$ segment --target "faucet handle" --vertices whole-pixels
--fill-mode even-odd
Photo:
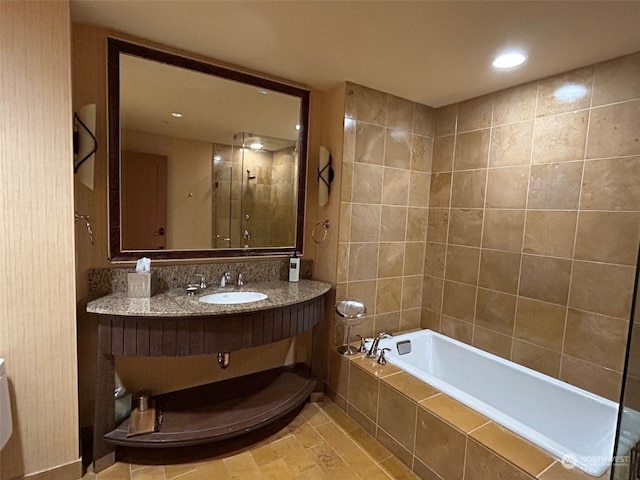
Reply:
[[[367,352],[366,343],[368,341],[373,340],[373,339],[361,336],[362,335],[357,335],[358,338],[360,338],[360,345],[358,349],[358,352],[361,353],[365,353]]]
[[[203,289],[207,288],[207,287],[204,275],[200,274],[198,274],[194,275],[200,279],[199,286],[200,289]]]
[[[388,348],[385,347],[380,350],[380,354],[378,359],[377,362],[381,365],[385,365],[387,364],[387,360],[384,354],[392,349]]]
[[[380,332],[377,337],[379,339],[388,338],[392,337],[392,335],[385,332]]]
[[[231,279],[231,273],[229,272],[224,272],[222,276],[220,282],[220,287],[225,287],[228,281],[229,282]]]
[[[244,278],[242,273],[240,273],[238,274],[237,285],[239,286],[243,286],[244,284]]]

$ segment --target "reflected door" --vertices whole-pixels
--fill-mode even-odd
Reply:
[[[167,248],[167,157],[163,156],[144,153],[123,151],[121,157],[121,197],[122,239],[123,249],[130,250],[151,250]]]

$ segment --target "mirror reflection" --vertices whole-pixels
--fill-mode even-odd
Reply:
[[[180,258],[281,253],[289,253],[302,248],[301,218],[306,156],[306,117],[308,113],[308,91],[120,41],[109,40],[110,184],[120,186],[110,190],[111,254],[113,259],[138,258],[143,253],[156,258]]]

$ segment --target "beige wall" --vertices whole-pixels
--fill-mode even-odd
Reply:
[[[428,227],[422,324],[511,360],[615,400],[619,397],[640,229],[640,141],[640,53],[438,109],[435,118],[435,134]]]
[[[368,314],[362,324],[352,329],[352,334],[371,336],[381,331],[394,332],[419,327],[422,291],[433,130],[433,109],[403,99],[354,84],[347,84],[344,118],[344,143],[341,170],[342,178],[337,260],[337,283],[336,299],[355,298],[365,302]],[[333,333],[334,344],[343,343],[343,324],[337,323]]]
[[[0,285],[0,357],[5,357],[12,404],[14,433],[1,455],[0,479],[17,478],[60,467],[60,478],[79,478],[81,473],[78,446],[74,259],[74,244],[70,52],[70,23],[68,1],[0,2],[0,97],[2,101],[2,120],[0,124]]]
[[[212,247],[212,169],[213,147],[211,143],[128,130],[123,130],[121,140],[121,148],[125,150],[167,156],[167,249],[207,249]]]

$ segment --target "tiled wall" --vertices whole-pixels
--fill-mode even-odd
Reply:
[[[352,335],[359,334],[369,336],[381,331],[393,332],[419,327],[420,320],[427,218],[433,130],[433,110],[429,108],[403,99],[354,84],[346,84],[343,154],[337,271],[336,299],[355,298],[363,300],[369,312],[363,323],[352,330]],[[338,323],[333,335],[334,344],[343,343],[343,326]]]
[[[615,400],[619,395],[640,230],[640,53],[571,72],[436,110],[422,309],[422,326],[432,328],[483,349]]]

